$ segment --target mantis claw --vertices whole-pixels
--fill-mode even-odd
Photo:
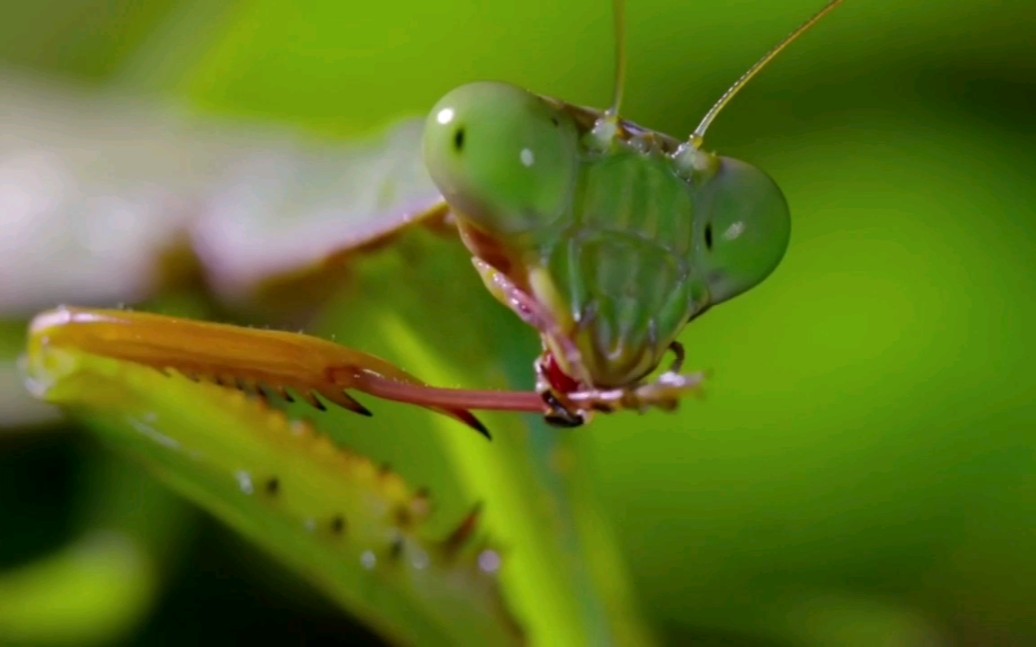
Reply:
[[[320,392],[321,396],[339,406],[363,416],[370,417],[373,415],[371,411],[346,392],[344,391],[337,391],[329,390]]]
[[[194,381],[206,381],[230,388],[253,385],[256,393],[265,393],[263,387],[290,402],[295,401],[291,392],[318,410],[327,410],[323,400],[368,417],[372,412],[345,391],[352,388],[379,396],[378,386],[386,382],[398,385],[398,396],[388,398],[414,403],[450,416],[488,437],[488,430],[469,410],[464,402],[439,404],[416,396],[430,387],[406,372],[381,359],[316,338],[294,333],[252,329],[138,312],[61,307],[37,316],[30,326],[32,345],[41,347],[56,345],[152,367],[164,373],[177,372]]]
[[[30,327],[32,347],[61,346],[155,368],[162,373],[176,372],[189,378],[256,393],[261,398],[272,392],[290,403],[298,397],[320,411],[326,410],[325,401],[368,417],[371,412],[346,391],[359,391],[383,399],[421,406],[453,418],[491,440],[489,430],[470,410],[477,409],[541,414],[552,426],[581,427],[594,411],[609,413],[625,409],[675,409],[680,399],[700,388],[704,373],[682,374],[672,369],[650,383],[610,389],[588,387],[561,374],[547,352],[537,363],[541,382],[536,392],[453,389],[430,386],[385,360],[320,339],[296,333],[245,328],[138,312],[63,307],[38,315]],[[676,343],[674,369],[682,365],[683,351]]]
[[[551,390],[547,389],[542,392],[543,399],[548,408],[548,412],[545,414],[544,419],[549,425],[562,428],[576,428],[586,424],[586,418],[584,414],[578,411],[573,411],[571,407],[565,406]]]

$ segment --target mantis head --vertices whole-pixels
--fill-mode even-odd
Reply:
[[[529,230],[555,219],[566,207],[578,162],[578,132],[571,118],[544,98],[504,83],[481,82],[465,85],[450,92],[437,103],[427,119],[423,144],[426,166],[447,202],[465,218],[482,229],[494,234],[513,234]]]

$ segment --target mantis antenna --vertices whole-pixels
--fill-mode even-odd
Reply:
[[[842,0],[831,0],[826,6],[797,28],[748,69],[716,102],[705,115],[690,137],[691,144],[698,149],[701,145],[705,132],[719,113],[746,84],[760,72],[789,45],[795,41],[844,1]],[[615,1],[621,4],[621,0]]]
[[[614,90],[612,105],[606,112],[609,117],[617,118],[623,95],[626,72],[625,0],[613,0],[614,29],[615,45],[615,67]]]

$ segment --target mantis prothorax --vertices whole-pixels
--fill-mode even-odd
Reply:
[[[625,62],[621,1],[615,2],[617,31],[615,96],[610,108],[602,112],[543,97],[504,83],[473,83],[451,91],[436,104],[427,118],[423,144],[425,163],[445,202],[434,209],[448,208],[488,290],[542,336],[543,352],[536,361],[536,391],[516,392],[435,388],[383,360],[306,335],[256,330],[126,311],[61,308],[38,315],[31,325],[32,344],[60,345],[241,388],[291,398],[292,392],[321,407],[316,395],[353,411],[368,413],[346,390],[426,407],[452,416],[488,435],[470,409],[541,413],[554,425],[583,425],[593,411],[676,407],[682,397],[699,389],[702,373],[681,374],[684,352],[676,338],[686,324],[712,307],[761,283],[779,264],[789,242],[790,220],[786,199],[772,178],[750,164],[701,150],[705,132],[723,107],[778,54],[842,2],[833,0],[768,52],[723,94],[684,143],[619,118]],[[670,351],[676,359],[656,380],[648,379]]]

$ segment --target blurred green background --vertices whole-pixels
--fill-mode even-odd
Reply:
[[[643,606],[668,640],[737,645],[898,644],[1022,645],[1036,643],[1036,379],[1033,375],[1036,271],[1036,39],[1036,6],[1031,2],[852,1],[788,51],[726,110],[709,133],[708,147],[758,164],[778,180],[793,207],[792,245],[782,266],[763,286],[696,321],[683,336],[691,366],[714,370],[704,402],[687,402],[678,415],[614,416],[579,432],[579,448],[590,457],[598,493],[613,518]],[[202,112],[300,124],[331,137],[350,137],[429,108],[446,90],[472,79],[500,79],[581,105],[606,105],[611,93],[611,8],[605,1],[475,3],[457,1],[376,3],[167,0],[146,3],[42,0],[5,8],[0,27],[0,63],[23,72],[187,102]],[[624,116],[672,135],[689,133],[713,100],[767,48],[819,7],[816,0],[701,2],[628,0],[629,75]],[[169,550],[180,558],[155,612],[133,636],[142,643],[263,636],[345,640],[355,630],[336,611],[297,591],[235,538],[204,522]],[[77,436],[0,433],[0,566],[13,566],[60,544],[81,515],[82,477],[107,456]],[[10,322],[3,347],[12,358],[23,322]]]

